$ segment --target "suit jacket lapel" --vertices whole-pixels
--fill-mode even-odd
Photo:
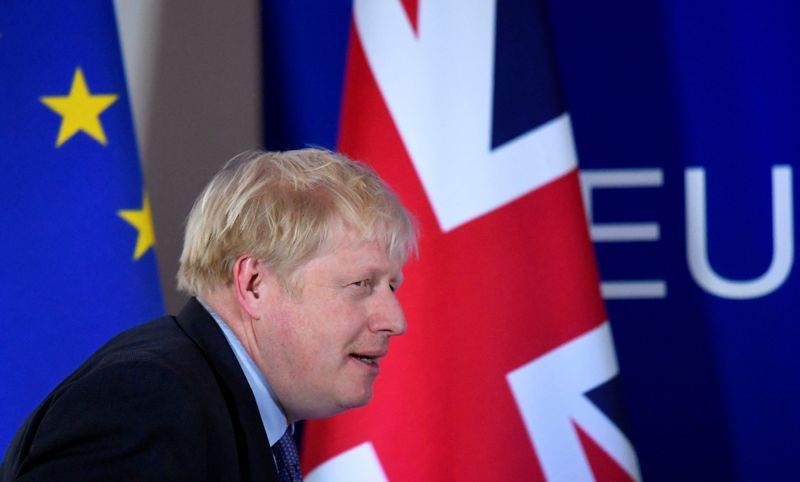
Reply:
[[[249,468],[249,479],[254,480],[277,480],[277,474],[267,437],[263,425],[252,391],[227,340],[215,321],[196,299],[192,297],[177,317],[177,322],[202,351],[217,374],[220,386],[223,390],[226,402],[231,413],[237,435],[237,442],[240,461],[243,467]]]

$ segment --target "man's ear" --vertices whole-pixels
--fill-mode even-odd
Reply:
[[[264,262],[253,256],[249,255],[242,255],[236,259],[233,269],[233,282],[236,298],[243,310],[245,310],[252,319],[257,319],[260,315],[261,311],[260,307],[265,300],[267,287],[267,281],[271,274]]]

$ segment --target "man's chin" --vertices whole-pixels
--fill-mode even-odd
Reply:
[[[320,408],[312,413],[307,413],[303,419],[322,419],[332,417],[348,410],[365,406],[372,400],[372,389],[359,395],[353,395],[341,398],[338,401],[334,406],[330,406],[326,408]]]
[[[347,410],[349,409],[362,407],[368,404],[372,400],[373,396],[373,389],[371,383],[369,387],[365,387],[363,390],[358,393],[355,393],[343,400],[342,406],[342,410]]]

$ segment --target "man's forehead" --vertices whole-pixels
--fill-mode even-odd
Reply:
[[[368,233],[364,230],[354,226],[341,226],[331,232],[327,241],[313,259],[326,257],[337,258],[359,265],[375,265],[375,269],[401,269],[404,260],[392,255],[391,246],[385,236]]]
[[[326,243],[324,243],[322,251],[329,251],[341,248],[347,249],[355,251],[364,248],[369,248],[378,247],[388,252],[390,248],[388,228],[384,226],[376,226],[368,228],[355,225],[349,222],[334,222],[329,231]]]

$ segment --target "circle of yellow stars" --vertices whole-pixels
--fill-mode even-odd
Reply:
[[[74,74],[69,94],[62,96],[40,96],[41,103],[60,115],[62,119],[56,141],[56,148],[59,148],[81,131],[105,147],[108,142],[100,118],[102,113],[118,100],[118,94],[91,94],[82,69],[77,67]],[[133,255],[134,261],[140,259],[149,249],[155,245],[155,239],[149,197],[146,192],[143,192],[141,209],[122,209],[117,211],[117,215],[136,229],[138,233]]]

